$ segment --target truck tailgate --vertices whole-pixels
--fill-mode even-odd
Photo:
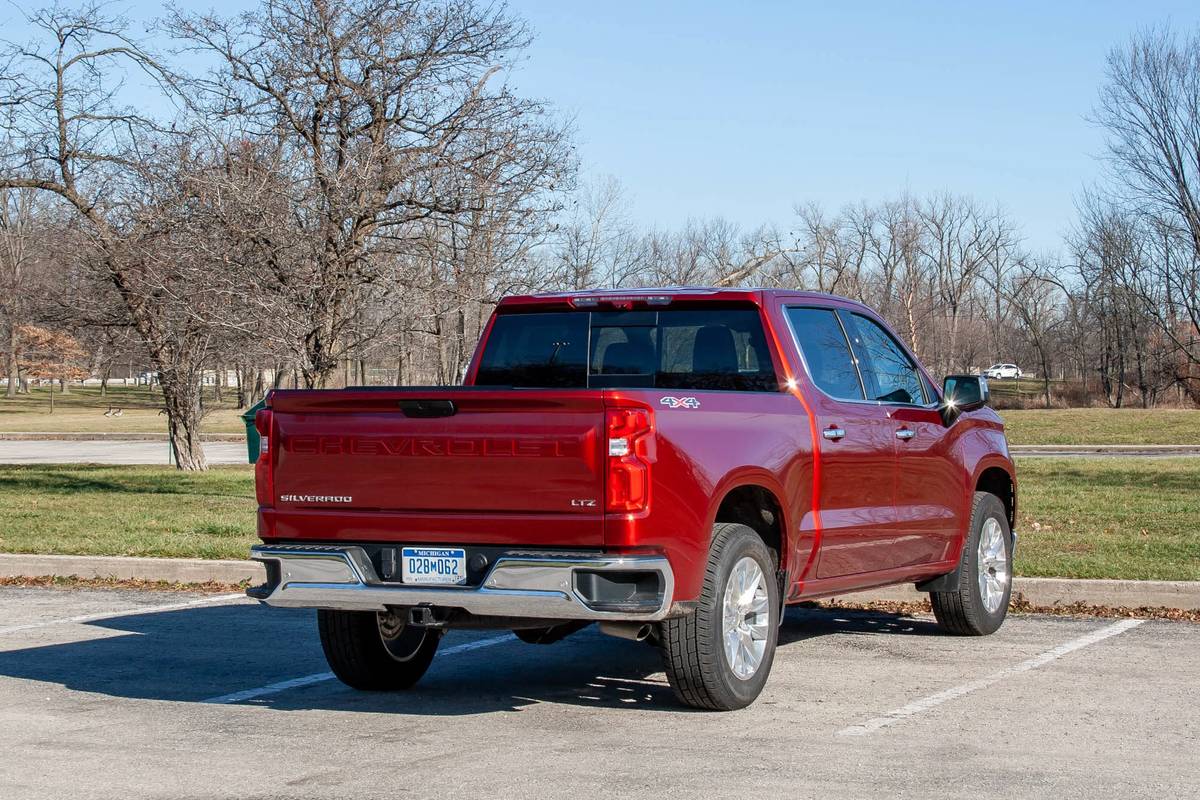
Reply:
[[[602,455],[604,405],[599,391],[543,391],[457,388],[277,392],[273,397],[274,500],[278,511],[325,510],[477,516],[483,514],[594,516],[596,545],[602,544],[604,492]]]

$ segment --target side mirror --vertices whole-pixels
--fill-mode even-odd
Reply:
[[[953,423],[961,413],[976,410],[987,405],[990,396],[987,379],[979,375],[951,375],[944,378],[943,391],[943,404],[941,408],[942,419],[947,426]]]

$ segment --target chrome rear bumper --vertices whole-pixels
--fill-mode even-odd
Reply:
[[[478,587],[418,586],[381,581],[364,549],[356,546],[287,545],[263,545],[252,547],[251,558],[268,564],[268,584],[249,590],[247,594],[271,606],[376,611],[392,607],[427,606],[462,609],[476,615],[581,620],[661,620],[671,608],[674,585],[672,569],[666,557],[653,555],[606,555],[515,552],[498,557]],[[577,573],[656,573],[659,589],[656,604],[635,609],[597,610],[580,591]]]

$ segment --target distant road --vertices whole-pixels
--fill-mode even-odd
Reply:
[[[81,441],[41,440],[37,441],[0,441],[0,464],[91,463],[121,465],[152,464],[166,465],[170,463],[167,441],[135,441],[123,440]],[[208,442],[203,445],[209,464],[247,464],[247,452],[245,443]]]
[[[125,465],[144,464],[168,464],[168,447],[164,438],[156,441],[107,439],[103,440],[5,440],[0,437],[0,464],[88,463]],[[1129,456],[1162,458],[1169,457],[1200,457],[1200,445],[1129,446],[1035,446],[1011,446],[1012,455],[1023,457],[1096,457]],[[240,442],[209,442],[203,445],[210,464],[247,464],[245,443]]]

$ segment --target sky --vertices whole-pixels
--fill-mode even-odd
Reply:
[[[817,202],[833,211],[846,204],[947,191],[998,206],[1018,225],[1032,251],[1057,251],[1074,220],[1075,198],[1102,176],[1103,135],[1087,119],[1103,80],[1105,54],[1142,28],[1169,23],[1179,31],[1200,27],[1200,3],[1130,2],[855,3],[613,0],[587,4],[565,0],[510,0],[510,9],[528,22],[537,38],[507,78],[522,93],[548,101],[571,120],[585,178],[617,177],[628,196],[630,217],[644,227],[673,228],[690,220],[721,216],[749,228],[765,223],[788,225],[795,204]],[[112,3],[137,22],[161,14],[161,4],[148,0]],[[21,37],[20,12],[12,4],[0,6],[1,37]],[[253,7],[244,0],[199,4],[229,12]]]

